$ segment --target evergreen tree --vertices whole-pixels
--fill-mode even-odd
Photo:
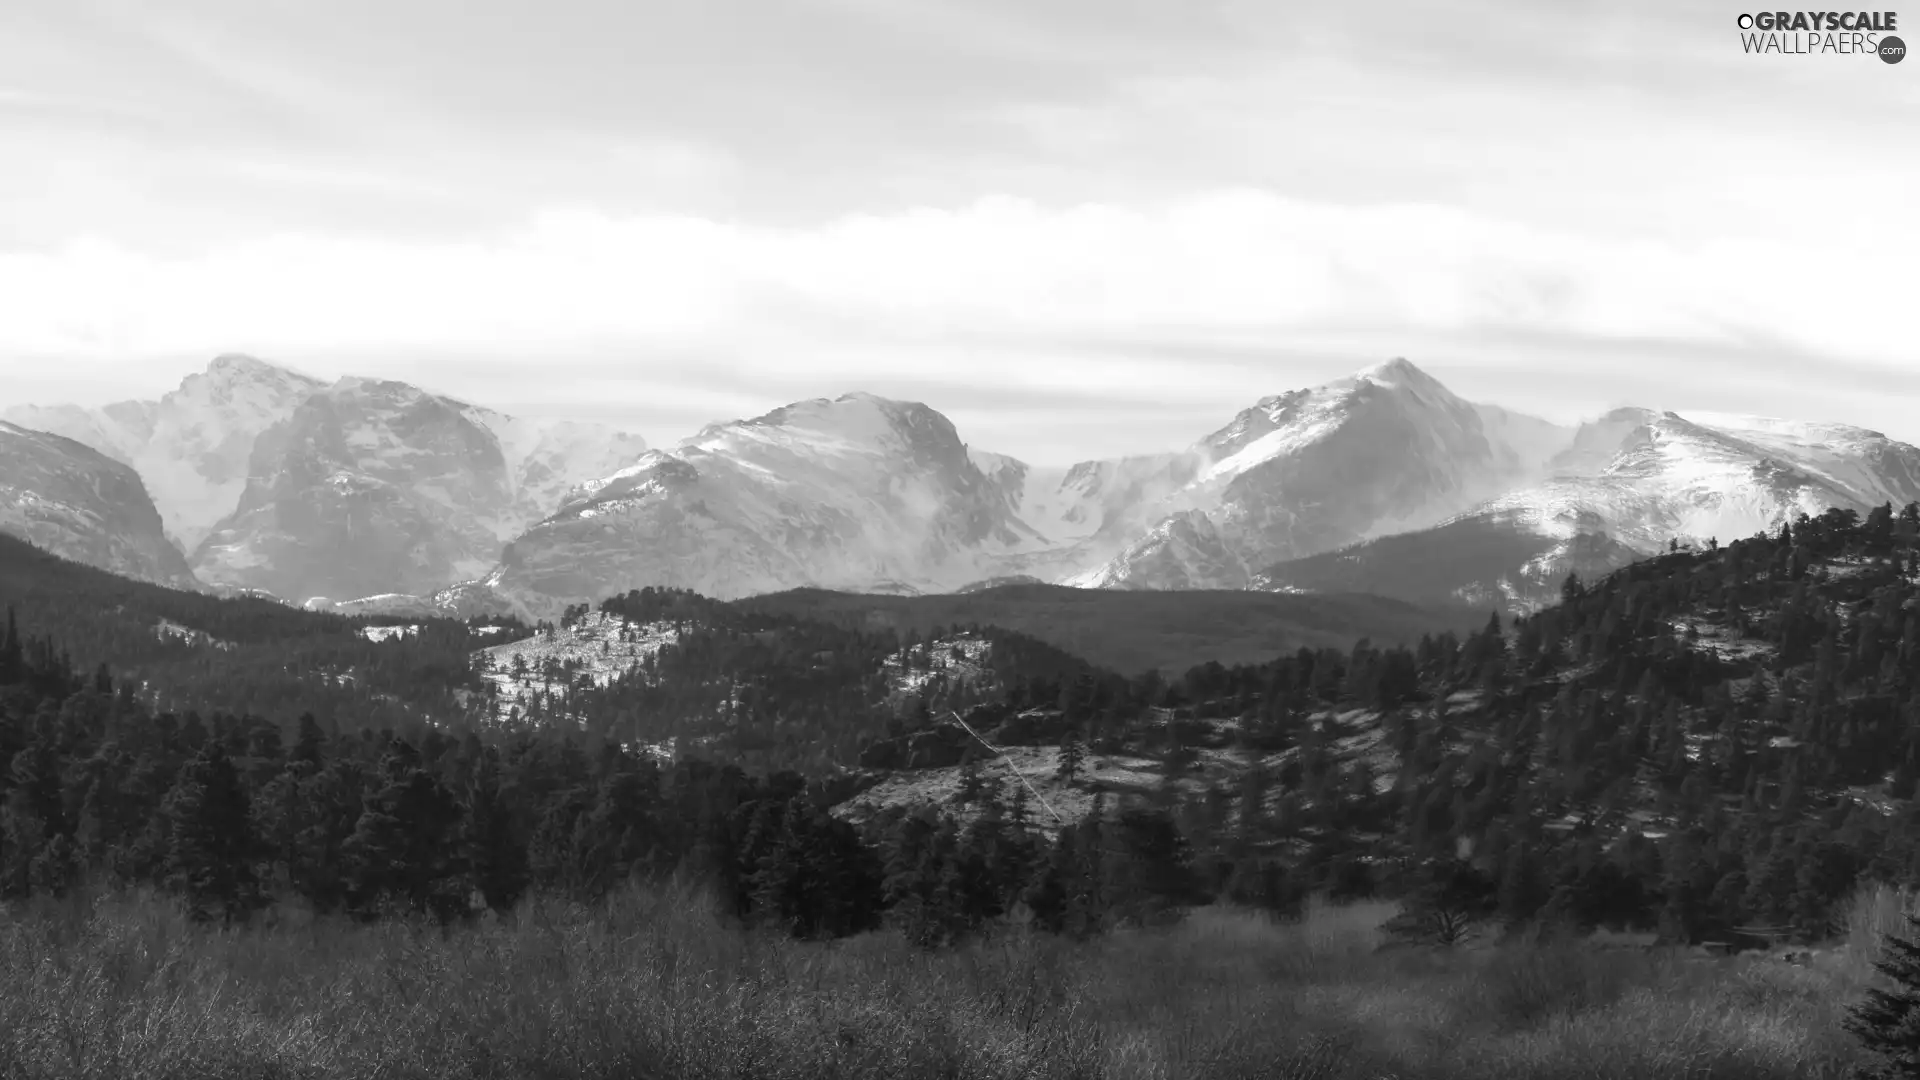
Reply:
[[[1062,784],[1071,786],[1081,773],[1085,758],[1085,749],[1078,730],[1070,730],[1061,742],[1055,773],[1056,777]]]
[[[208,741],[195,758],[182,768],[164,807],[171,838],[166,863],[171,882],[185,893],[192,917],[204,921],[217,916],[227,925],[242,919],[266,903],[252,863],[259,851],[251,826],[249,798],[238,773],[219,741]]]
[[[502,789],[498,754],[490,749],[482,752],[480,764],[467,788],[466,804],[460,843],[463,859],[474,886],[488,907],[496,911],[510,910],[530,884],[526,843],[518,828],[506,795]]]
[[[1842,1025],[1878,1059],[1877,1066],[1866,1070],[1862,1076],[1876,1080],[1905,1080],[1920,1077],[1920,942],[1914,937],[1889,933],[1881,939],[1885,954],[1873,963],[1876,970],[1894,984],[1891,989],[1869,988],[1864,1000],[1853,1006]],[[1910,931],[1920,931],[1920,917],[1905,915]]]
[[[383,763],[377,786],[367,795],[353,833],[344,846],[351,903],[362,916],[374,915],[390,904],[404,905],[415,911],[447,917],[466,910],[467,898],[461,886],[463,869],[458,842],[461,808],[450,791],[419,764],[418,754],[409,745],[396,741]]]

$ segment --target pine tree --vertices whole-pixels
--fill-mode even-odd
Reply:
[[[970,744],[964,753],[960,769],[956,799],[963,804],[971,804],[981,799],[987,791],[987,782],[980,769],[979,756],[975,747]]]
[[[1861,1074],[1873,1080],[1920,1077],[1920,944],[1915,937],[1888,934],[1883,937],[1884,956],[1874,962],[1875,969],[1895,984],[1892,990],[1868,989],[1865,999],[1852,1007],[1842,1026],[1879,1059],[1878,1066]],[[1920,917],[1905,915],[1910,930],[1920,931]]]
[[[1062,784],[1071,786],[1080,774],[1085,758],[1085,749],[1077,730],[1068,733],[1061,743],[1055,774]]]
[[[19,681],[24,677],[25,669],[23,645],[20,637],[14,608],[10,604],[7,613],[7,623],[5,635],[0,638],[0,685],[6,685]]]
[[[1395,937],[1449,947],[1462,942],[1499,909],[1499,888],[1469,864],[1456,860],[1434,860],[1421,869],[1417,886],[1405,900],[1402,913],[1387,922],[1382,928]]]
[[[457,841],[462,809],[445,786],[419,766],[418,754],[409,745],[397,742],[383,763],[381,780],[364,801],[363,810],[344,851],[349,870],[350,892],[355,906],[364,916],[377,912],[386,901],[398,901],[421,913],[431,912],[445,917],[465,909],[466,895],[458,888],[462,869]]]
[[[259,850],[251,828],[249,797],[221,742],[212,740],[183,768],[164,805],[171,835],[166,864],[171,882],[186,894],[192,918],[206,922],[217,914],[226,924],[238,921],[268,902],[261,890],[252,863]]]
[[[526,844],[515,828],[512,811],[501,788],[498,754],[490,750],[484,752],[477,770],[467,790],[466,808],[461,837],[462,854],[472,883],[490,909],[497,911],[509,911],[525,891],[529,881]]]
[[[295,743],[289,757],[289,763],[302,763],[317,770],[323,763],[325,751],[326,738],[312,712],[303,712],[298,719]]]

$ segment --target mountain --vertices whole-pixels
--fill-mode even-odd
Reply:
[[[0,421],[0,532],[25,539],[58,554],[140,580],[176,585],[192,585],[193,577],[182,554],[166,539],[161,518],[135,469],[74,440]]]
[[[248,356],[222,355],[157,401],[127,401],[99,408],[17,405],[5,414],[19,425],[63,434],[137,470],[152,492],[168,533],[213,587],[262,590],[300,600],[317,595],[356,598],[369,593],[438,590],[483,572],[496,562],[501,544],[551,512],[575,485],[627,465],[646,448],[642,438],[604,425],[514,417],[385,380],[349,378],[330,384]]]
[[[1538,474],[1538,464],[1565,443],[1569,433],[1547,422],[1463,401],[1409,361],[1397,359],[1322,386],[1263,399],[1187,451],[1186,483],[1132,511],[1160,518],[1105,562],[1066,580],[1080,586],[1145,588],[1240,588],[1250,583],[1252,567],[1338,548],[1368,538],[1431,525]]]
[[[971,457],[949,420],[925,405],[850,393],[837,399],[799,402],[753,419],[711,426],[669,451],[650,451],[632,466],[579,487],[562,507],[512,542],[488,582],[507,594],[537,604],[587,599],[644,585],[674,585],[724,599],[806,585],[862,589],[888,582],[890,591],[951,589],[996,574],[996,556],[1041,542]]]
[[[583,426],[525,422],[393,381],[349,377],[308,395],[289,415],[259,434],[237,508],[214,528],[194,552],[194,569],[207,583],[260,589],[295,600],[322,597],[346,600],[381,593],[423,593],[478,576],[495,564],[501,545],[543,514],[564,489],[641,451],[640,440]]]
[[[256,437],[268,427],[287,416],[301,400],[324,385],[321,381],[244,355],[228,354],[214,358],[205,371],[187,375],[178,388],[155,401],[124,401],[93,410],[72,405],[45,407],[25,405],[7,409],[4,417],[21,426],[54,432],[83,443],[137,470],[151,493],[169,533],[184,551],[193,550],[220,519],[233,510],[247,482],[248,466]]]
[[[1187,450],[1044,468],[966,445],[947,419],[926,406],[860,394],[797,403],[758,418],[710,427],[671,451],[653,452],[631,467],[582,486],[557,512],[514,541],[484,584],[531,613],[631,587],[663,584],[727,598],[804,586],[939,594],[996,578],[1025,578],[1111,588],[1245,588],[1258,568],[1286,555],[1316,552],[1393,530],[1433,524],[1527,478],[1571,433],[1542,421],[1464,402],[1405,360],[1396,360],[1322,387],[1266,398]]]
[[[1263,398],[1184,449],[1044,468],[967,444],[949,420],[926,405],[856,393],[795,403],[755,418],[713,425],[668,450],[597,425],[518,419],[392,381],[350,378],[327,386],[250,358],[223,356],[159,402],[18,411],[159,478],[155,500],[205,582],[358,613],[552,616],[569,604],[648,585],[686,588],[723,599],[807,587],[914,596],[947,594],[988,582],[1029,580],[1115,590],[1379,591],[1398,598],[1528,610],[1555,596],[1567,573],[1599,574],[1687,538],[1738,537],[1835,506],[1861,509],[1920,496],[1920,451],[1864,429],[1759,418],[1620,409],[1573,429],[1459,397],[1414,364],[1398,358],[1331,382]]]
[[[1259,587],[1284,590],[1362,590],[1419,600],[1453,598],[1529,611],[1555,599],[1568,573],[1591,578],[1666,548],[1676,540],[1695,545],[1771,532],[1802,514],[1815,517],[1836,506],[1862,514],[1884,502],[1901,506],[1920,498],[1920,450],[1865,429],[1773,419],[1624,408],[1582,426],[1541,483],[1503,494],[1433,528],[1373,540],[1341,551],[1277,563],[1256,575]]]
[[[1137,589],[1174,590],[1246,588],[1252,575],[1229,536],[1201,510],[1186,510],[1161,520],[1115,558],[1091,572],[1071,579],[1076,586],[1099,589]]]

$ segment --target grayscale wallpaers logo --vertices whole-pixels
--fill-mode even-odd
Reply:
[[[1893,35],[1897,27],[1897,12],[1877,12],[1764,12],[1740,14],[1737,19],[1743,49],[1746,53],[1793,55],[1836,55],[1875,56],[1888,65],[1901,62],[1907,50],[1902,39]]]

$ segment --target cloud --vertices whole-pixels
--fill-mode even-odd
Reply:
[[[1406,353],[1477,397],[1568,415],[1618,402],[1748,396],[1754,407],[1862,418],[1917,404],[1898,376],[1915,368],[1904,317],[1920,258],[1889,223],[1920,163],[1891,133],[1911,127],[1920,86],[1874,60],[1747,58],[1723,7],[1692,3],[1385,3],[1362,14],[1249,0],[1180,5],[1113,0],[820,0],[649,5],[564,0],[531,19],[520,0],[247,4],[186,0],[159,14],[120,0],[44,0],[0,10],[0,302],[0,394],[92,398],[237,348],[336,374],[385,372],[503,406],[640,415],[651,439],[798,398],[865,388],[970,413],[982,443],[1009,450],[1072,436],[1085,453],[1184,442],[1256,397]],[[1809,391],[1813,368],[1846,374]]]
[[[1359,329],[1430,333],[1528,331],[1603,338],[1645,337],[1722,344],[1761,341],[1887,365],[1910,362],[1906,285],[1920,276],[1914,249],[1844,234],[1784,241],[1754,235],[1669,243],[1515,224],[1444,206],[1332,206],[1241,189],[1140,207],[1092,204],[1055,209],[1015,198],[989,198],[958,208],[844,217],[808,229],[759,226],[695,216],[612,217],[587,209],[546,210],[519,229],[456,244],[287,233],[189,256],[153,257],[98,238],[76,241],[49,253],[0,253],[0,288],[13,313],[0,327],[0,349],[19,355],[125,355],[205,352],[239,346],[270,352],[442,348],[498,353],[606,342],[704,349],[749,360],[786,353],[782,343],[924,342],[988,333],[1042,343],[1051,337],[1208,332],[1250,334]]]

